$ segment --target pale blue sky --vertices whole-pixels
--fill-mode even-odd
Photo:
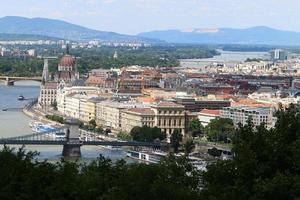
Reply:
[[[121,33],[133,34],[144,31],[166,29],[203,28],[229,27],[240,28],[263,25],[288,30],[300,31],[300,0],[0,0],[0,17],[11,15],[17,16],[34,17],[42,17],[59,19],[99,30],[113,31]]]

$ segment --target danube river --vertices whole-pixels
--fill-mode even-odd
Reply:
[[[233,64],[231,65],[235,65],[238,63],[244,62],[247,58],[254,59],[254,58],[259,59],[269,59],[270,57],[269,53],[267,52],[239,52],[225,51],[219,50],[217,51],[221,54],[215,56],[211,58],[197,59],[184,59],[180,60],[181,67],[203,67],[209,65],[213,63],[225,63],[228,65]]]
[[[25,135],[33,132],[32,131],[29,126],[31,119],[24,115],[21,110],[9,111],[2,111],[2,109],[11,108],[22,108],[29,101],[18,101],[17,99],[19,95],[23,95],[26,98],[34,98],[38,97],[39,91],[39,83],[30,81],[19,81],[15,83],[15,86],[5,86],[0,80],[0,137],[8,137],[12,136]],[[114,160],[123,158],[127,160],[125,151],[113,151],[109,150],[96,146],[92,147],[90,146],[88,147],[81,147],[83,160],[90,160],[96,158],[100,154],[101,154]],[[41,153],[39,159],[58,160],[61,156],[62,146],[27,146],[26,149],[31,150],[35,150]]]

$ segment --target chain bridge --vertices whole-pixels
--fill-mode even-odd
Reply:
[[[81,152],[80,147],[84,145],[91,145],[112,146],[121,146],[142,147],[146,147],[158,149],[166,145],[157,142],[151,143],[146,142],[128,141],[107,141],[96,138],[96,137],[90,140],[85,140],[79,137],[78,130],[77,131],[71,128],[67,127],[62,127],[62,128],[44,132],[25,135],[13,137],[3,138],[0,139],[0,144],[7,145],[59,145],[63,146],[63,150],[62,155],[69,157],[77,157],[81,156]]]

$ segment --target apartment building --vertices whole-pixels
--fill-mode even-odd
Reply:
[[[268,127],[272,127],[274,123],[273,112],[272,108],[268,107],[253,107],[243,106],[240,106],[236,107],[227,107],[222,109],[220,113],[222,119],[223,118],[227,118],[232,119],[235,126],[236,126],[240,123],[243,125],[245,125],[250,117],[251,117],[252,121],[255,126],[259,126],[263,123],[267,125]]]
[[[135,103],[125,102],[122,103],[118,102],[108,101],[104,101],[96,104],[96,123],[99,125],[116,130],[120,130],[121,128],[121,111],[127,108],[127,109],[132,108],[143,107],[143,105]]]

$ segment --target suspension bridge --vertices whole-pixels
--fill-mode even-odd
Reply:
[[[120,146],[143,147],[147,147],[152,148],[159,149],[165,145],[156,142],[152,143],[145,142],[129,141],[106,141],[95,138],[92,140],[87,141],[79,137],[78,130],[78,126],[77,129],[66,127],[62,127],[62,128],[44,132],[25,135],[13,137],[3,138],[0,139],[0,144],[7,145],[59,145],[63,146],[63,150],[62,155],[68,157],[77,157],[81,156],[81,152],[80,147],[84,145],[88,145],[115,146]],[[59,137],[56,136],[59,135]]]

